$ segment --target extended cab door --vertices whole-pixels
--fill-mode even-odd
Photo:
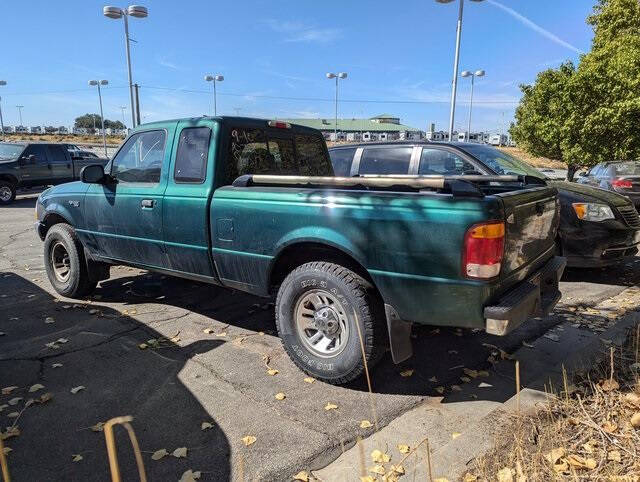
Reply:
[[[49,157],[49,163],[51,175],[51,184],[58,184],[68,182],[73,180],[73,167],[71,157],[65,146],[52,144],[47,146]]]
[[[167,263],[170,269],[188,274],[193,277],[217,278],[211,262],[209,247],[210,236],[208,203],[213,184],[217,124],[207,119],[179,121],[173,149],[172,162],[169,172],[167,188],[164,195],[163,216],[163,225]]]
[[[91,184],[85,197],[85,214],[86,226],[82,233],[89,249],[104,257],[132,264],[166,269],[167,265],[164,251],[163,230],[163,197],[167,184],[175,124],[169,123],[160,127],[153,127],[133,133],[122,146],[106,169],[114,180],[103,184]]]

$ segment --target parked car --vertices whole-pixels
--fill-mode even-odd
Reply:
[[[594,267],[605,266],[629,259],[638,253],[640,218],[633,204],[625,197],[616,193],[568,182],[554,180],[512,155],[490,146],[471,143],[433,143],[423,142],[389,143],[382,145],[365,144],[336,147],[329,150],[333,165],[337,175],[359,176],[366,175],[455,175],[460,176],[481,174],[486,175],[519,174],[545,179],[548,184],[558,189],[561,208],[561,219],[556,242],[558,252],[567,258],[568,267]]]
[[[480,184],[442,177],[412,180],[400,178],[366,179],[335,178],[324,139],[319,131],[278,121],[230,117],[203,117],[145,124],[134,130],[107,166],[85,166],[81,181],[51,188],[39,195],[36,207],[38,236],[44,241],[44,264],[51,284],[61,296],[79,297],[91,292],[99,281],[109,277],[109,266],[122,264],[275,298],[276,327],[288,354],[301,369],[317,378],[339,385],[362,374],[365,360],[373,365],[379,349],[389,345],[395,362],[411,357],[411,323],[479,328],[501,336],[530,317],[548,312],[559,299],[558,281],[566,261],[554,255],[554,242],[558,220],[556,189],[535,178],[493,176]]]
[[[79,179],[80,171],[85,165],[99,163],[106,164],[107,160],[96,159],[84,160],[72,156],[63,145],[52,143],[0,143],[0,205],[10,204],[15,198],[18,188],[60,184]]]
[[[598,164],[578,178],[579,183],[588,185],[616,192],[629,198],[637,208],[635,209],[640,209],[640,161],[621,161],[617,162],[610,162]]]

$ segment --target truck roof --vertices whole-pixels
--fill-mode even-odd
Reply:
[[[335,145],[328,149],[351,148],[357,147],[380,146],[407,145],[442,145],[462,148],[470,144],[465,142],[431,141],[425,139],[420,140],[407,140],[385,141],[350,143]]]
[[[204,115],[199,117],[190,117],[165,120],[146,123],[139,126],[141,128],[145,128],[157,126],[161,126],[168,123],[189,122],[196,122],[202,119],[209,119],[217,121],[223,124],[231,124],[235,126],[262,128],[278,128],[267,125],[271,121],[280,121],[277,119],[266,119],[235,116],[210,116]],[[320,135],[320,131],[297,124],[281,121],[289,125],[294,132]]]

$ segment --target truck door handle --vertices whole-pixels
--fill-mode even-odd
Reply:
[[[150,199],[143,199],[141,202],[141,207],[144,208],[153,208],[154,206],[154,200]]]

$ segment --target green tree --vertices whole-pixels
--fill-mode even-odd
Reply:
[[[516,123],[512,130],[513,137],[526,150],[535,155],[543,155],[564,161],[568,164],[570,180],[578,166],[592,166],[600,162],[622,159],[636,159],[640,157],[640,132],[638,128],[640,117],[640,3],[636,0],[598,0],[593,13],[586,21],[595,29],[591,51],[581,57],[579,64],[576,69],[570,64],[564,64],[558,69],[551,69],[540,74],[533,86],[521,85],[523,96],[516,112]]]
[[[74,126],[77,128],[82,128],[93,129],[94,127],[99,128],[101,127],[101,120],[99,114],[85,114],[75,119]],[[124,129],[125,125],[120,121],[114,121],[104,118],[104,124],[105,128]]]

